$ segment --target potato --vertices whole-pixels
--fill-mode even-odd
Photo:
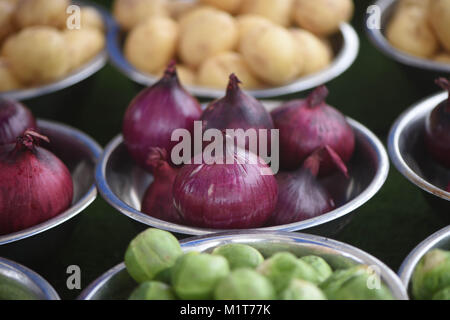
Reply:
[[[430,4],[429,13],[429,17],[432,26],[439,40],[446,50],[450,51],[450,0],[433,0]]]
[[[10,67],[6,60],[4,58],[0,58],[0,92],[2,92],[14,90],[19,89],[22,87],[20,83],[16,77],[11,73]]]
[[[198,3],[197,2],[185,1],[168,1],[167,4],[167,9],[169,14],[171,18],[177,20],[184,14],[194,9],[199,7]]]
[[[298,62],[297,54],[298,49],[292,35],[284,28],[277,25],[272,25],[268,26],[264,26],[250,32],[243,37],[240,42],[240,51],[253,73],[261,79],[270,84],[275,85],[281,85],[285,84],[296,77],[302,71]]]
[[[209,58],[199,68],[197,79],[199,85],[216,88],[225,89],[228,83],[230,74],[235,73],[242,83],[242,87],[251,89],[254,88],[262,87],[263,85],[251,72],[247,64],[241,54],[234,52],[224,52]]]
[[[180,21],[180,37],[178,53],[183,62],[192,67],[197,67],[207,58],[221,52],[232,50],[236,45],[238,41],[238,30],[234,18],[228,13],[211,8],[202,8],[193,11],[182,17],[182,21]]]
[[[294,0],[293,13],[294,20],[300,27],[320,36],[326,36],[335,33],[339,30],[340,24],[350,20],[354,11],[354,5],[352,0]]]
[[[92,7],[86,6],[81,8],[80,17],[81,28],[94,28],[103,31],[105,26],[104,25],[103,19],[99,12],[94,8]]]
[[[301,62],[303,66],[303,74],[307,75],[310,74],[315,73],[327,67],[331,62],[333,58],[333,53],[331,47],[323,40],[308,31],[296,28],[290,30],[292,35],[297,43],[301,58]]]
[[[387,27],[386,36],[390,43],[397,49],[412,55],[420,57],[429,58],[435,54],[439,47],[439,43],[428,22],[428,14],[426,8],[418,6],[409,6],[404,8],[401,10],[397,11]]]
[[[439,53],[433,57],[433,60],[437,62],[446,63],[450,64],[450,53]]]
[[[233,14],[237,13],[241,6],[241,4],[246,2],[249,0],[201,0],[201,2],[207,5],[210,5],[219,9],[230,13]]]
[[[292,10],[293,4],[293,0],[244,0],[242,4],[240,12],[244,14],[255,14],[260,15],[265,17],[273,22],[283,26],[289,26],[291,23]]]
[[[246,34],[252,30],[253,30],[262,26],[270,25],[273,23],[269,20],[261,16],[253,14],[247,14],[239,16],[236,18],[239,34],[239,39],[242,39],[245,35]]]
[[[14,10],[15,6],[7,1],[2,1],[0,0],[0,43],[10,34],[14,31],[13,24],[13,18]]]
[[[97,29],[93,28],[89,28],[83,27],[82,29],[76,30],[67,30],[63,32],[64,37],[66,42],[68,52],[70,59],[70,69],[72,70],[77,68],[81,66],[90,60],[104,48],[105,44],[105,38],[102,32]]]
[[[126,30],[131,30],[135,26],[151,17],[156,16],[168,16],[167,5],[166,0],[115,0],[113,6],[113,15],[121,27]]]
[[[133,66],[142,71],[149,73],[155,73],[166,66],[175,55],[178,36],[178,26],[172,19],[165,17],[152,17],[145,22],[135,27],[129,34],[126,40],[124,48],[125,56]]]
[[[58,28],[61,28],[65,26],[68,16],[66,12],[67,8],[72,2],[69,0],[20,0],[17,5],[15,13],[15,23],[21,28],[25,28],[31,26],[50,26]]]
[[[2,54],[9,62],[13,73],[23,84],[40,84],[50,82],[58,79],[62,77],[68,72],[70,65],[70,59],[68,54],[64,37],[60,31],[54,28],[45,26],[37,26],[27,28],[18,33],[7,38],[2,49]]]

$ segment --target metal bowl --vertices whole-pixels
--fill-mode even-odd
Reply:
[[[405,287],[411,292],[410,283],[411,285],[411,279],[417,264],[426,253],[433,249],[439,248],[446,250],[450,250],[450,226],[448,226],[435,233],[426,239],[417,246],[413,250],[406,258],[403,262],[399,270],[399,275]]]
[[[450,73],[450,64],[436,62],[434,61],[414,56],[399,50],[392,46],[385,36],[384,33],[388,24],[396,9],[398,0],[379,0],[374,3],[381,15],[380,29],[374,28],[370,28],[368,23],[365,24],[367,33],[369,38],[376,47],[387,56],[400,63],[416,68],[441,73]],[[371,13],[368,13],[367,19],[369,18]]]
[[[314,74],[302,77],[288,84],[282,86],[253,90],[246,90],[246,92],[258,98],[267,98],[285,95],[308,90],[330,81],[336,78],[347,70],[353,63],[358,55],[359,47],[359,39],[357,33],[350,24],[344,23],[340,27],[340,32],[333,36],[331,41],[335,54],[335,58],[331,64],[325,69]],[[120,28],[117,24],[110,29],[108,34],[107,45],[111,63],[119,70],[129,78],[139,84],[146,87],[155,83],[159,78],[140,71],[130,64],[125,57],[122,51],[123,34],[121,32]],[[211,98],[221,98],[224,94],[223,90],[196,86],[186,86],[186,89],[192,94],[198,97]]]
[[[389,136],[388,143],[389,154],[392,161],[396,168],[410,181],[424,191],[425,196],[430,202],[445,219],[449,219],[450,203],[450,193],[444,190],[450,181],[450,170],[437,164],[426,151],[424,140],[425,120],[428,115],[438,104],[447,99],[447,93],[443,92],[432,96],[414,105],[403,113],[397,120],[391,129]]]
[[[36,87],[20,89],[18,90],[4,92],[0,92],[0,98],[4,98],[21,101],[35,98],[62,90],[81,82],[94,74],[104,67],[108,60],[108,55],[106,45],[105,48],[92,59],[81,67],[73,71],[62,79],[58,80],[54,82]],[[100,6],[92,3],[87,3],[84,1],[74,1],[74,3],[82,6],[87,5],[95,8],[101,15],[104,21],[104,29],[106,33],[114,24],[114,22],[107,10]]]
[[[262,228],[263,230],[282,231],[293,231],[302,230],[307,232],[329,236],[337,233],[351,218],[356,209],[365,203],[376,194],[385,182],[389,169],[389,161],[385,150],[382,144],[375,135],[362,125],[351,119],[347,119],[355,131],[356,139],[356,148],[354,156],[348,165],[351,178],[347,180],[340,173],[322,180],[326,185],[337,205],[337,209],[315,218],[291,224]],[[160,220],[149,216],[139,211],[141,207],[141,200],[153,177],[136,165],[129,155],[123,142],[123,138],[120,134],[109,143],[96,168],[96,181],[100,194],[111,206],[132,219],[147,226],[151,226],[180,234],[200,235],[228,230],[206,229],[186,226]],[[267,109],[271,110],[279,104],[279,102],[263,102]]]
[[[366,264],[373,268],[389,288],[396,299],[407,301],[408,297],[405,289],[397,275],[378,259],[352,246],[333,240],[312,235],[298,233],[276,232],[240,231],[216,234],[212,236],[206,236],[191,238],[181,242],[181,246],[185,252],[193,251],[204,252],[210,252],[216,247],[230,243],[240,243],[250,245],[258,249],[266,258],[280,251],[289,251],[299,257],[312,254],[320,256],[326,260],[333,269],[345,268],[359,264]],[[82,292],[78,299],[85,300],[127,299],[132,291],[136,286],[136,282],[128,275],[124,263],[121,263],[98,278]]]
[[[69,235],[74,218],[96,199],[97,191],[94,182],[94,171],[96,163],[100,156],[102,151],[101,147],[91,138],[78,130],[65,125],[54,122],[39,120],[38,125],[40,132],[50,138],[51,144],[47,147],[63,161],[71,173],[74,185],[74,197],[72,205],[69,209],[54,218],[35,226],[12,234],[0,235],[0,256],[7,257],[20,262],[33,262],[53,252]]]
[[[0,300],[60,300],[59,296],[52,286],[44,279],[33,271],[21,265],[9,260],[0,257]]]

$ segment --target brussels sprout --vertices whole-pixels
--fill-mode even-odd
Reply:
[[[224,257],[228,260],[231,270],[239,268],[255,268],[259,266],[264,260],[263,256],[259,251],[252,247],[247,245],[241,244],[227,244],[214,249],[213,254],[220,255]]]
[[[173,265],[178,257],[182,255],[182,250],[178,241],[173,235],[168,232],[151,228],[141,233],[131,241],[125,254],[125,263],[128,272],[133,279],[140,283],[152,280],[161,272]]]
[[[316,256],[311,255],[309,256],[305,256],[300,258],[300,259],[308,264],[313,267],[317,274],[317,279],[318,283],[322,283],[324,281],[333,273],[333,270],[323,258]]]
[[[264,262],[258,267],[257,271],[268,278],[272,283],[278,293],[287,287],[290,283],[292,279],[301,279],[317,283],[317,276],[315,270],[310,265],[303,261],[298,259],[292,254],[288,252],[280,252],[275,254]]]
[[[412,292],[415,299],[429,299],[436,293],[446,287],[450,286],[450,251],[446,251],[438,249],[434,249],[423,256],[423,257],[419,262],[414,272],[412,279]]]
[[[276,298],[275,290],[271,282],[263,276],[251,269],[245,268],[235,270],[229,275],[221,280],[215,289],[214,296],[216,300],[272,300]]]
[[[321,289],[314,284],[310,282],[298,279],[293,279],[288,287],[280,293],[280,298],[283,300],[326,300],[325,296]]]
[[[155,281],[148,281],[150,282],[145,282],[139,285],[132,293],[129,298],[129,300],[177,300],[171,288],[167,284]]]
[[[391,292],[371,270],[368,266],[363,265],[359,265],[348,269],[335,271],[327,280],[320,285],[328,299],[333,300],[389,300],[393,299]],[[373,281],[378,282],[379,285],[373,285]]]
[[[191,252],[180,257],[176,262],[172,270],[172,282],[174,290],[177,296],[184,300],[207,300],[212,298],[214,290],[218,282],[229,274],[230,271],[228,261],[222,256],[206,254],[194,252]]]
[[[432,300],[450,300],[450,286],[439,291],[435,294],[433,295]]]

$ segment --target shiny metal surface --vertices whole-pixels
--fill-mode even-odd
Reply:
[[[376,194],[385,182],[389,169],[389,163],[386,151],[379,139],[365,127],[352,119],[348,119],[356,134],[356,148],[355,153],[348,166],[351,178],[347,180],[340,173],[322,180],[337,204],[338,208],[328,213],[318,217],[300,222],[290,224],[264,228],[259,229],[277,231],[293,231],[302,230],[307,232],[329,236],[338,232],[351,218],[356,209],[360,207]],[[149,216],[139,211],[141,207],[141,199],[152,180],[152,176],[139,168],[129,156],[120,134],[108,144],[96,169],[96,183],[102,197],[112,206],[120,212],[142,224],[181,234],[200,235],[227,230],[205,229],[192,227],[166,222]],[[277,106],[279,102],[263,102],[269,111]]]
[[[308,90],[330,81],[336,78],[348,69],[353,63],[358,55],[359,47],[359,39],[357,33],[350,24],[345,23],[340,26],[340,33],[336,34],[331,40],[335,53],[335,59],[327,68],[317,73],[297,79],[293,82],[283,86],[267,88],[255,90],[247,90],[245,91],[257,98],[269,98]],[[159,78],[142,72],[133,67],[127,60],[122,51],[122,46],[123,36],[117,23],[110,30],[108,34],[107,44],[111,62],[115,67],[132,80],[144,86],[149,86],[155,83]],[[221,98],[224,94],[224,90],[194,86],[186,86],[186,89],[195,96],[209,98]]]
[[[67,210],[54,218],[35,226],[12,234],[4,235],[0,235],[0,256],[12,258],[21,262],[43,254],[59,243],[62,237],[67,235],[67,229],[62,228],[73,218],[82,211],[94,201],[97,195],[97,191],[94,182],[94,171],[96,163],[100,156],[102,151],[101,147],[90,137],[74,128],[54,122],[42,120],[38,120],[38,126],[41,133],[49,137],[51,142],[48,148],[65,163],[71,173],[74,185],[74,197],[72,206]]]
[[[408,298],[406,291],[400,280],[393,271],[376,258],[352,246],[333,240],[312,235],[297,233],[277,232],[238,231],[192,238],[182,241],[182,247],[185,252],[192,251],[211,252],[215,247],[229,243],[239,243],[251,245],[261,251],[264,256],[268,257],[279,251],[289,251],[298,256],[314,254],[322,257],[335,269],[344,268],[358,264],[365,264],[377,269],[382,280],[390,289],[396,299],[404,300]],[[78,299],[88,300],[126,299],[137,284],[130,278],[123,263],[111,269],[97,279],[81,293]]]
[[[52,286],[43,278],[31,270],[21,265],[9,260],[0,257],[0,300],[60,300],[59,296]]]
[[[389,154],[392,162],[402,175],[425,192],[441,214],[445,217],[450,218],[450,193],[444,190],[450,181],[450,170],[439,165],[430,157],[426,151],[423,138],[424,134],[425,119],[429,114],[438,104],[447,99],[448,94],[445,92],[436,94],[417,103],[404,112],[397,120],[392,127],[389,135],[388,144]]]
[[[73,71],[64,78],[54,82],[36,87],[4,92],[0,92],[0,98],[5,98],[22,101],[23,100],[35,98],[45,95],[67,88],[80,82],[88,78],[104,67],[108,60],[108,55],[106,45],[105,48],[90,61],[81,67]],[[107,10],[100,6],[92,3],[87,3],[84,1],[75,1],[73,2],[82,6],[87,5],[96,8],[103,18],[105,26],[105,34],[114,25],[114,21]]]
[[[417,68],[441,73],[450,73],[450,64],[436,62],[434,61],[410,55],[393,47],[385,37],[384,33],[391,18],[396,8],[398,0],[379,0],[373,3],[381,13],[380,29],[370,28],[368,23],[365,24],[367,34],[372,43],[382,52],[387,56],[400,63]],[[369,12],[365,20],[367,21],[374,12]]]
[[[426,253],[433,249],[440,248],[438,249],[450,250],[450,226],[449,226],[435,233],[426,239],[422,242],[415,248],[411,252],[403,262],[400,268],[398,273],[402,282],[409,292],[410,290],[411,279],[417,264]]]

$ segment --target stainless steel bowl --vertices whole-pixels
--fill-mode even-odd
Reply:
[[[443,92],[432,96],[414,105],[404,112],[397,120],[392,127],[389,135],[388,144],[389,153],[391,160],[397,169],[410,181],[424,191],[427,198],[437,209],[438,213],[441,213],[444,218],[450,219],[450,193],[444,190],[450,181],[450,170],[441,166],[435,162],[427,152],[424,142],[425,119],[434,108],[448,97],[447,93]]]
[[[433,249],[440,248],[438,249],[450,250],[450,226],[448,226],[435,233],[426,239],[417,246],[413,250],[407,257],[403,262],[399,270],[399,275],[404,285],[408,290],[410,292],[411,279],[417,264],[426,253]]]
[[[337,174],[323,180],[337,204],[338,208],[328,213],[318,217],[300,222],[261,229],[276,231],[293,231],[302,230],[307,232],[329,236],[338,232],[350,219],[357,209],[375,195],[385,182],[389,169],[389,163],[387,154],[382,144],[375,135],[362,125],[352,119],[348,119],[356,134],[356,148],[355,153],[349,165],[350,179],[346,179],[341,175]],[[163,221],[149,216],[139,211],[141,207],[141,201],[146,190],[152,181],[152,176],[136,165],[129,155],[123,142],[123,138],[120,134],[108,144],[96,169],[96,181],[100,194],[111,206],[132,219],[147,226],[151,226],[180,234],[197,235],[219,232],[224,230],[196,228]],[[263,102],[268,110],[273,109],[280,102]]]
[[[398,1],[396,0],[379,0],[374,3],[381,15],[380,29],[372,28],[366,22],[366,31],[369,37],[369,38],[376,47],[387,56],[398,62],[415,68],[442,73],[450,73],[450,64],[436,62],[431,60],[413,56],[409,54],[399,50],[392,46],[385,36],[384,33],[390,20],[394,14]],[[368,13],[368,19],[372,13]]]
[[[52,286],[43,278],[31,270],[21,265],[9,260],[0,257],[0,300],[60,300],[59,296]]]
[[[229,243],[240,243],[250,245],[258,249],[266,258],[280,251],[288,251],[300,257],[312,254],[320,256],[328,262],[333,269],[345,268],[359,264],[365,264],[373,267],[382,280],[389,288],[396,299],[403,300],[408,299],[406,291],[400,280],[393,271],[380,261],[372,256],[352,246],[333,240],[312,235],[298,233],[246,231],[242,232],[233,232],[216,234],[212,236],[206,236],[191,238],[181,242],[182,247],[185,252],[193,251],[204,252],[210,252],[216,247]],[[97,279],[82,292],[78,299],[88,300],[127,299],[136,285],[135,281],[130,278],[123,263],[111,269]]]
[[[108,55],[106,45],[105,48],[92,59],[81,67],[73,71],[68,75],[62,79],[58,80],[54,82],[36,87],[20,89],[18,90],[4,92],[0,92],[0,98],[6,98],[20,101],[35,98],[55,92],[59,91],[74,85],[88,78],[104,67],[108,60]],[[107,10],[98,5],[92,3],[88,3],[84,1],[74,1],[74,3],[82,6],[87,5],[96,8],[103,18],[105,27],[104,28],[106,33],[114,24],[114,22]]]
[[[357,34],[353,27],[349,24],[343,23],[340,28],[340,32],[333,36],[331,40],[335,54],[334,60],[326,69],[314,74],[302,77],[286,85],[255,90],[247,90],[245,91],[257,98],[267,98],[285,95],[297,92],[305,91],[330,81],[336,78],[347,70],[353,63],[358,55],[359,47],[359,39]],[[111,63],[119,70],[129,78],[140,85],[146,86],[150,86],[160,79],[159,78],[140,71],[130,64],[125,57],[122,51],[123,36],[118,25],[114,25],[108,34],[107,45]],[[195,96],[209,98],[219,98],[224,95],[224,91],[222,90],[197,86],[186,86],[186,89]]]
[[[95,200],[97,192],[94,182],[94,171],[96,163],[100,156],[102,151],[101,147],[91,138],[78,130],[65,125],[54,122],[39,120],[38,125],[40,132],[49,137],[51,142],[48,148],[63,161],[71,173],[74,185],[74,197],[72,205],[69,209],[57,216],[47,221],[35,226],[12,234],[4,235],[0,235],[0,256],[10,258],[21,263],[38,260],[55,250],[70,234],[70,230],[74,218]]]

